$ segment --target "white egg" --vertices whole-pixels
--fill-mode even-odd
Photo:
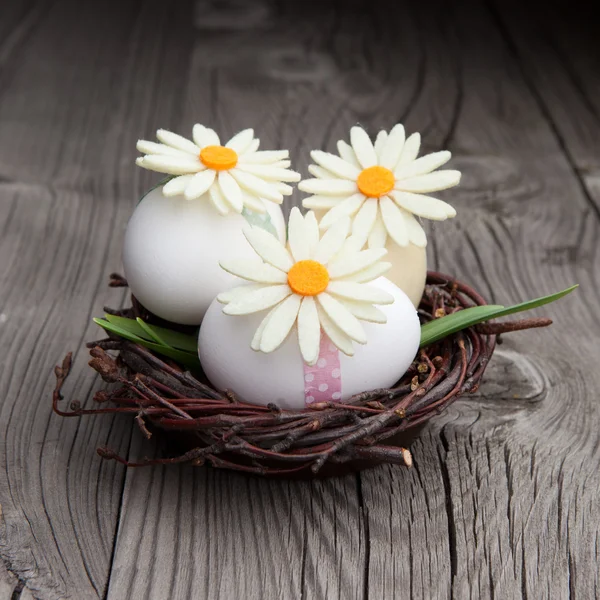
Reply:
[[[305,383],[304,366],[298,345],[297,333],[294,329],[279,349],[270,354],[255,352],[249,346],[256,330],[266,313],[243,316],[229,316],[222,313],[223,306],[215,300],[208,309],[200,330],[199,339],[199,355],[202,366],[207,377],[216,388],[232,390],[247,402],[265,405],[272,402],[286,409],[302,409],[305,405]],[[393,304],[379,307],[387,316],[387,324],[363,323],[368,340],[366,345],[355,344],[355,355],[351,358],[339,352],[340,367],[341,396],[343,400],[363,391],[392,387],[407,370],[417,353],[420,341],[420,323],[415,309],[408,297],[400,289],[385,278],[380,278],[372,284],[391,293],[396,300]]]
[[[162,188],[156,188],[147,194],[137,206],[128,224],[125,235],[123,251],[123,263],[125,275],[132,293],[149,311],[164,319],[181,324],[198,325],[215,296],[235,283],[236,279],[220,268],[219,261],[244,256],[252,251],[241,230],[247,223],[243,216],[235,214],[220,216],[206,197],[190,201],[181,196],[167,198],[162,195]],[[281,241],[285,240],[285,224],[280,206],[268,202],[268,213]]]

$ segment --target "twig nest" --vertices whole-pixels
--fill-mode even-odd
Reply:
[[[260,314],[247,315],[242,318],[233,318],[223,313],[223,306],[216,301],[211,304],[202,323],[199,336],[199,356],[204,371],[210,381],[216,388],[233,390],[240,398],[250,403],[266,405],[272,402],[285,409],[299,410],[315,402],[345,400],[365,390],[391,387],[408,369],[418,350],[420,338],[420,323],[415,309],[408,297],[394,284],[382,277],[373,282],[374,286],[391,294],[395,302],[380,307],[387,317],[387,324],[363,323],[368,341],[366,345],[355,344],[354,356],[348,356],[338,351],[325,334],[321,333],[321,347],[318,361],[310,367],[303,361],[299,346],[297,329],[293,328],[286,340],[274,353],[253,352],[248,342],[254,335],[264,316]]]
[[[241,231],[248,221],[240,214],[230,214],[224,217],[217,212],[208,200],[202,199],[188,200],[182,195],[165,198],[161,188],[156,188],[145,196],[134,211],[126,230],[123,253],[123,263],[126,277],[133,295],[152,313],[166,320],[179,324],[198,325],[214,297],[234,283],[235,278],[220,268],[218,261],[246,254],[251,249]],[[285,227],[283,215],[279,205],[269,202],[265,207],[280,241],[285,241]]]

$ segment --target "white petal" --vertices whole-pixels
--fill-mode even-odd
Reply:
[[[401,124],[397,124],[392,129],[381,151],[379,164],[384,167],[393,171],[396,167],[404,146],[405,140],[405,133],[404,128]]]
[[[243,315],[257,312],[268,309],[282,301],[293,293],[288,285],[274,285],[252,291],[226,305],[223,310],[224,313],[230,315]]]
[[[196,124],[193,128],[193,138],[195,142],[199,148],[203,148],[207,146],[220,146],[220,141],[219,137],[214,130],[207,128],[200,124]]]
[[[163,129],[159,129],[156,135],[157,139],[167,145],[198,157],[200,151],[199,147],[191,141],[177,134]]]
[[[163,195],[167,197],[171,197],[183,194],[187,186],[191,181],[195,175],[182,175],[172,179],[164,185],[163,190]]]
[[[374,147],[377,154],[380,159],[381,156],[381,152],[384,144],[388,136],[387,132],[385,130],[381,130],[377,135],[374,143]]]
[[[345,278],[347,276],[367,268],[383,258],[388,253],[384,247],[380,249],[370,249],[355,253],[351,253],[344,255],[341,254],[340,257],[329,263],[327,267],[328,272],[331,279]]]
[[[235,168],[229,171],[239,184],[243,188],[262,198],[275,202],[280,203],[283,201],[283,195],[274,188],[273,186],[252,174],[243,172],[239,169]]]
[[[398,191],[391,191],[390,195],[400,207],[416,215],[433,220],[444,220],[455,216],[456,212],[454,208],[445,202],[430,196],[408,192]]]
[[[368,244],[369,248],[378,248],[385,247],[387,239],[387,232],[381,216],[380,211],[378,211],[377,217],[370,233],[368,237]]]
[[[272,309],[264,318],[259,325],[253,337],[251,344],[251,349],[257,352],[260,350],[260,345],[263,333],[275,309]]]
[[[199,160],[192,157],[182,157],[155,155],[147,155],[139,162],[135,163],[144,168],[155,171],[167,174],[180,175],[194,173],[205,170]]]
[[[265,202],[261,199],[242,190],[242,197],[244,206],[249,210],[256,213],[260,214],[264,214],[267,210]]]
[[[337,141],[337,146],[340,157],[352,165],[360,169],[361,168],[355,153],[351,146],[342,140]]]
[[[342,218],[335,223],[323,236],[320,240],[315,250],[314,256],[314,260],[323,264],[327,264],[329,260],[339,252],[348,234],[350,226],[350,220],[347,218]]]
[[[287,273],[294,263],[290,254],[274,235],[259,227],[245,227],[244,234],[247,240],[257,253],[264,261],[281,270]]]
[[[336,155],[318,150],[313,150],[311,154],[312,159],[322,167],[340,177],[352,180],[356,180],[360,173],[360,169]]]
[[[221,303],[226,304],[239,299],[251,292],[271,286],[267,284],[262,284],[252,283],[250,284],[242,284],[231,288],[221,293],[217,297],[217,301]]]
[[[189,157],[189,153],[180,150],[167,145],[144,140],[138,140],[136,147],[138,151],[147,154],[169,155],[170,156]]]
[[[386,291],[365,284],[348,281],[331,281],[327,289],[327,292],[336,296],[347,299],[376,304],[392,304],[394,301],[394,297]]]
[[[244,158],[253,154],[257,151],[260,145],[260,141],[258,138],[254,138],[247,149],[248,150],[245,150],[243,154],[240,154],[240,158]]]
[[[355,254],[361,251],[364,245],[363,240],[356,236],[350,235],[345,241],[340,251],[337,256],[332,259],[333,261],[337,261],[339,257],[345,256],[347,254]]]
[[[363,302],[358,302],[350,300],[343,300],[342,303],[355,317],[361,320],[371,322],[383,324],[387,322],[387,316],[378,308],[370,304]]]
[[[298,185],[298,188],[306,193],[328,195],[350,195],[358,192],[358,188],[356,182],[343,179],[309,179],[301,181]]]
[[[293,188],[286,183],[275,181],[269,182],[273,189],[274,189],[278,192],[283,196],[290,196],[293,192]]]
[[[365,269],[344,278],[345,281],[350,281],[360,283],[366,283],[374,280],[385,274],[392,267],[391,263],[381,261]]]
[[[304,208],[318,210],[326,210],[334,207],[343,201],[343,197],[327,196],[322,196],[314,195],[306,198],[302,200],[302,204]]]
[[[374,198],[368,198],[359,211],[353,220],[352,235],[361,241],[361,248],[365,244],[376,220],[378,209],[378,200]]]
[[[302,298],[303,297],[293,294],[276,307],[272,312],[271,316],[262,333],[260,345],[261,352],[269,353],[274,351],[282,344],[289,334],[297,318]]]
[[[253,129],[249,128],[241,131],[235,135],[226,143],[226,147],[234,150],[238,155],[243,153],[247,150],[251,143],[254,138],[254,133]]]
[[[335,324],[349,337],[360,344],[364,344],[368,341],[364,330],[357,318],[352,315],[348,309],[344,307],[342,303],[327,293],[324,292],[317,296],[317,301],[321,307]]]
[[[441,151],[426,155],[420,158],[399,167],[395,171],[395,176],[396,180],[401,180],[406,178],[429,173],[446,163],[450,160],[452,154],[448,151]]]
[[[300,174],[291,170],[275,167],[271,165],[240,164],[237,168],[246,173],[250,173],[264,179],[276,181],[289,182],[295,182],[300,181],[301,177]]]
[[[213,184],[209,189],[209,196],[212,204],[217,211],[224,216],[230,213],[230,207],[225,198],[218,184]]]
[[[352,340],[330,319],[325,311],[321,307],[317,305],[317,309],[321,326],[329,339],[340,351],[349,356],[354,356],[354,350]]]
[[[277,151],[262,151],[250,153],[247,153],[239,159],[240,164],[270,164],[289,158],[289,150],[279,150]]]
[[[280,270],[270,265],[258,260],[246,259],[231,259],[222,261],[219,263],[222,269],[233,275],[240,277],[249,281],[260,283],[276,283],[283,284],[287,282],[287,275]]]
[[[360,164],[363,168],[368,168],[377,165],[378,161],[378,158],[371,140],[366,132],[362,127],[355,126],[352,127],[350,132],[351,144],[354,151]]]
[[[242,212],[244,205],[242,195],[242,191],[239,185],[227,171],[220,171],[218,175],[218,180],[219,186],[224,197],[235,212],[240,213]]]
[[[321,327],[316,304],[313,297],[308,296],[303,299],[298,315],[297,323],[299,344],[302,356],[305,362],[309,365],[315,365],[318,359],[320,350],[320,345]]]
[[[402,209],[400,209],[404,216],[409,239],[415,246],[424,248],[427,244],[427,238],[425,232],[420,224],[412,214]]]
[[[313,257],[319,242],[320,238],[320,233],[316,217],[313,211],[309,211],[305,216],[304,220],[305,224],[305,231],[307,238],[309,249],[309,258]]]
[[[312,164],[308,166],[309,173],[314,177],[318,179],[335,179],[337,175],[318,165]]]
[[[352,216],[356,214],[365,201],[365,196],[361,193],[357,193],[340,202],[323,216],[319,224],[320,229],[324,230],[328,228],[341,218],[348,216]]]
[[[288,169],[291,165],[291,161],[289,160],[281,160],[270,164],[270,166],[280,168]]]
[[[402,151],[399,158],[396,168],[409,163],[415,160],[418,155],[419,150],[421,141],[420,133],[414,133],[407,138]]]
[[[309,243],[309,239],[306,231],[305,220],[300,211],[297,207],[293,207],[290,213],[288,224],[288,241],[292,256],[296,262],[310,259]]]
[[[184,195],[186,199],[191,200],[199,197],[205,193],[211,186],[215,180],[216,175],[215,171],[208,169],[195,175],[185,190]]]
[[[457,185],[460,182],[461,174],[458,170],[443,170],[430,173],[401,180],[396,182],[395,188],[404,191],[423,193],[433,192],[450,188]]]
[[[400,246],[407,246],[409,241],[408,237],[408,233],[404,217],[397,205],[388,196],[384,196],[380,200],[381,215],[386,229],[391,238]]]

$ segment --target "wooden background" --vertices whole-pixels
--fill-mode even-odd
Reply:
[[[582,7],[549,3],[542,13],[516,0],[482,2],[288,1],[224,2],[109,0],[104,2],[3,0],[0,9],[0,600],[58,599],[421,599],[590,599],[598,596],[600,511],[599,435],[600,275],[600,58],[597,23]],[[478,396],[462,399],[430,425],[413,448],[415,468],[383,467],[354,476],[319,482],[274,482],[192,467],[129,470],[99,459],[94,448],[107,444],[134,458],[150,452],[127,419],[61,419],[51,413],[52,368],[69,349],[77,352],[69,395],[85,400],[99,384],[87,367],[84,341],[100,335],[90,318],[127,300],[122,292],[106,288],[107,273],[119,269],[123,229],[139,195],[158,178],[134,167],[136,140],[164,127],[187,135],[196,121],[212,125],[226,136],[253,125],[267,148],[290,148],[295,166],[305,174],[309,148],[332,148],[357,120],[373,132],[399,122],[423,134],[426,151],[448,148],[455,154],[451,166],[463,170],[463,185],[443,196],[458,208],[459,218],[431,230],[430,263],[435,269],[462,276],[495,302],[512,303],[580,283],[579,292],[540,312],[556,319],[553,328],[506,336]]]

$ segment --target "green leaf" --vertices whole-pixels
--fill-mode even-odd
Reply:
[[[426,323],[421,328],[421,342],[419,346],[423,347],[440,340],[456,332],[477,324],[493,319],[532,309],[556,301],[576,289],[579,285],[573,285],[565,290],[549,295],[508,307],[500,305],[491,305],[471,307]]]
[[[278,239],[278,235],[275,227],[272,222],[270,215],[266,212],[261,214],[250,210],[245,207],[242,212],[242,215],[250,225],[257,226],[264,229],[273,235]]]

